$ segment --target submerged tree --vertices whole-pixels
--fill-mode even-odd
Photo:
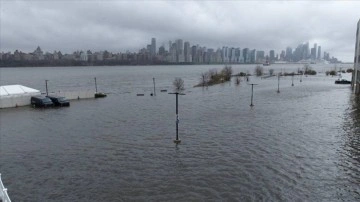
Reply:
[[[201,73],[200,84],[200,85],[204,86],[208,86],[208,84],[210,80],[210,73],[208,72],[204,72],[206,73]]]
[[[221,74],[222,74],[225,81],[230,81],[232,73],[232,67],[230,66],[226,66],[222,69]]]
[[[184,90],[185,90],[184,86],[184,82],[183,79],[182,79],[178,77],[177,76],[173,82],[173,84],[175,92],[180,93]]]
[[[263,70],[264,72],[263,68],[264,67],[262,67],[258,65],[258,67],[257,65],[254,72],[256,76],[262,76],[263,74]]]
[[[304,74],[307,75],[315,75],[318,73],[314,70],[312,70],[311,66],[309,64],[305,64],[304,67],[305,71]]]
[[[235,80],[235,84],[238,85],[240,84],[241,80],[239,76],[237,76]]]
[[[272,76],[274,72],[274,69],[269,69],[269,75]]]

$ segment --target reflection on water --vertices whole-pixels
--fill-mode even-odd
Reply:
[[[322,74],[302,78],[294,77],[294,87],[291,78],[282,77],[280,83],[281,93],[277,93],[277,78],[260,79],[252,78],[251,82],[259,83],[254,89],[254,107],[250,109],[251,87],[244,81],[238,86],[233,83],[203,88],[192,88],[199,80],[200,73],[219,66],[200,66],[121,67],[91,67],[15,69],[1,69],[1,80],[11,84],[23,81],[23,85],[42,90],[46,78],[53,90],[92,88],[93,76],[97,77],[99,90],[112,93],[106,98],[73,101],[70,108],[41,110],[24,107],[0,110],[0,171],[13,201],[202,201],[262,201],[358,201],[360,197],[360,185],[359,137],[360,121],[359,98],[353,96],[348,85],[334,85],[334,78]],[[172,141],[175,137],[175,101],[174,96],[159,92],[151,97],[154,76],[158,89],[172,90],[172,80],[176,77],[183,77],[187,95],[179,97],[179,114],[180,118],[179,133],[182,143],[176,147]],[[253,66],[233,66],[235,72],[252,71]],[[284,65],[273,65],[275,72],[284,69]],[[326,70],[332,66],[315,66],[315,70]],[[298,69],[298,65],[288,65],[287,70]],[[137,97],[136,93],[145,93],[143,97]]]

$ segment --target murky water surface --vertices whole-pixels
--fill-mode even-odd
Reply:
[[[0,170],[4,182],[13,201],[299,201],[360,201],[360,100],[352,94],[349,85],[334,85],[335,77],[328,77],[323,73],[334,65],[314,65],[319,75],[299,78],[294,76],[294,87],[290,77],[280,79],[280,94],[276,93],[278,80],[274,77],[266,79],[251,78],[250,82],[260,84],[254,87],[254,107],[250,108],[251,87],[244,81],[238,86],[233,82],[206,88],[193,88],[199,81],[200,73],[213,68],[220,70],[222,66],[202,66],[73,67],[0,69],[1,85],[20,84],[45,91],[45,79],[49,80],[49,92],[89,90],[94,89],[93,77],[97,77],[99,91],[108,93],[108,98],[72,101],[70,108],[38,109],[23,107],[0,110]],[[179,97],[179,135],[182,143],[176,147],[172,141],[175,137],[175,96],[160,92],[161,88],[172,92],[172,82],[176,76],[185,80],[186,95]],[[303,65],[271,65],[275,72],[296,70]],[[253,72],[254,65],[233,65],[234,72],[246,71]],[[157,96],[151,97],[153,76],[156,80]],[[136,93],[145,93],[144,97],[137,97]]]

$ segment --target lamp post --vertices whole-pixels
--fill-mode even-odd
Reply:
[[[176,139],[174,141],[175,144],[177,144],[181,143],[181,140],[179,139],[178,130],[179,119],[178,114],[178,95],[185,95],[185,94],[177,92],[173,93],[168,93],[171,94],[175,94],[176,96]]]
[[[95,91],[96,89],[95,93],[97,93],[97,86],[96,77],[94,77],[95,85]]]
[[[253,86],[255,85],[259,85],[257,84],[248,84],[252,86],[252,91],[251,98],[251,102],[250,106],[253,107],[254,106],[253,103]]]
[[[278,88],[277,93],[280,93],[279,87],[280,79],[280,72],[278,75]]]
[[[46,89],[46,94],[48,97],[48,88],[47,84],[48,80],[45,80],[45,83],[46,87],[45,85]]]
[[[154,96],[156,96],[155,85],[155,78],[153,78],[154,91]]]

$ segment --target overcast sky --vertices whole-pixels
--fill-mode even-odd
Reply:
[[[45,51],[59,50],[66,54],[78,50],[90,50],[95,51],[106,50],[114,52],[137,51],[150,43],[152,37],[157,38],[157,48],[164,44],[168,50],[168,41],[180,38],[191,43],[191,45],[199,44],[208,48],[216,48],[224,46],[246,48],[268,51],[274,49],[277,53],[289,46],[295,49],[298,44],[309,41],[311,48],[314,42],[322,46],[322,51],[330,52],[330,56],[334,56],[343,61],[353,61],[355,45],[356,26],[360,16],[360,1],[196,1],[156,1],[74,0],[40,0],[36,1],[30,0],[24,1],[0,0],[0,51],[11,51],[20,50],[24,52],[32,52],[38,45]]]

